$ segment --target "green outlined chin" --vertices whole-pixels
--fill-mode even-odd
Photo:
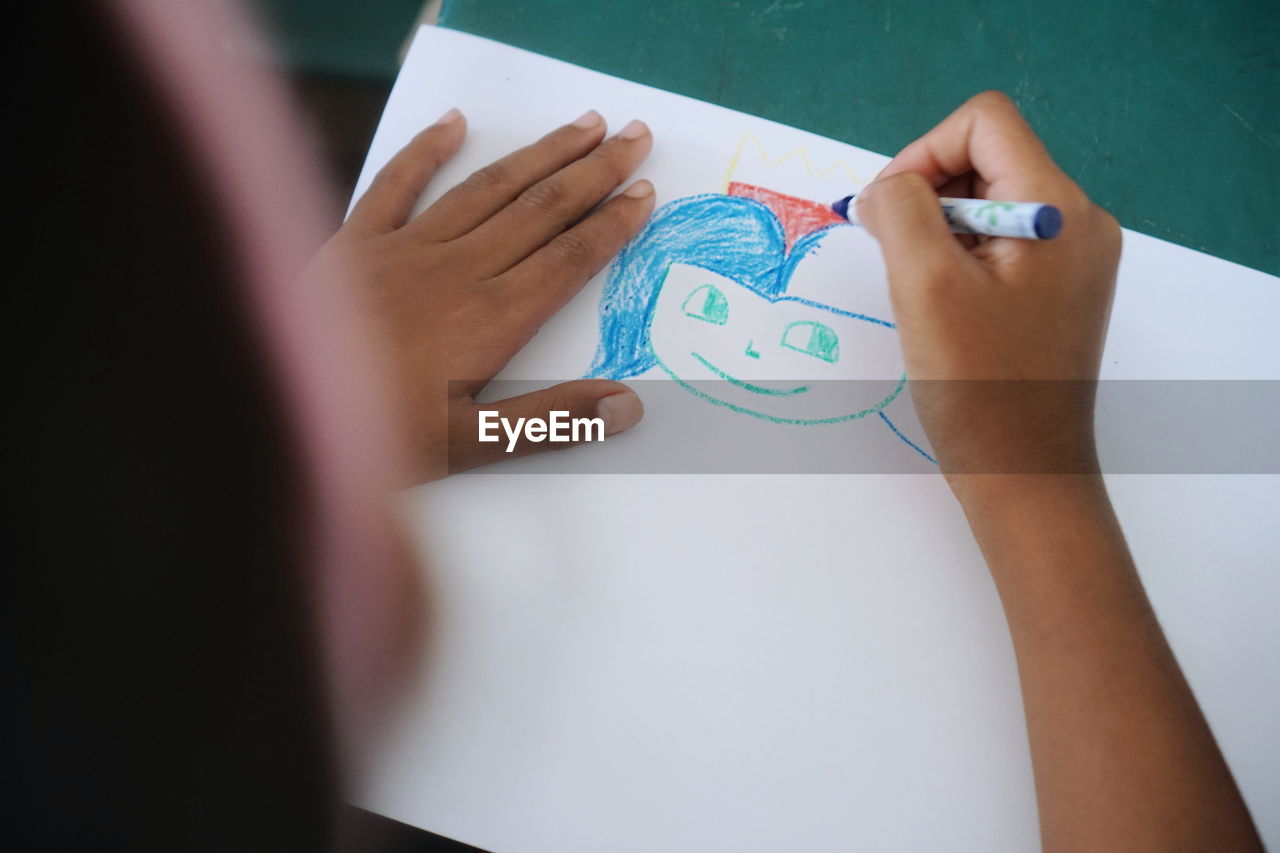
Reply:
[[[732,376],[714,365],[696,352],[689,353],[719,378],[750,392],[763,395],[784,397],[804,393],[810,390],[808,385],[800,386],[789,390],[772,389],[750,383]]]

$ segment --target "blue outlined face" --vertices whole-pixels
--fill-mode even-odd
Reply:
[[[812,424],[852,420],[878,411],[895,398],[903,386],[896,333],[890,325],[787,294],[771,299],[731,278],[692,264],[672,263],[665,272],[649,326],[648,340],[659,367],[691,392],[736,411],[779,423]]]

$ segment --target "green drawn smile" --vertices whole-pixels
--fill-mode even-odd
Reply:
[[[692,356],[719,377],[738,387],[742,388],[753,393],[774,396],[791,396],[809,391],[809,385],[801,386],[788,390],[780,390],[767,388],[744,381],[730,375],[717,367],[696,352],[691,352]]]

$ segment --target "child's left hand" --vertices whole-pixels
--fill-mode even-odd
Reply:
[[[653,186],[643,179],[595,210],[648,155],[653,141],[647,126],[634,121],[606,142],[604,118],[593,111],[471,175],[419,215],[409,218],[414,204],[435,171],[457,151],[466,133],[465,119],[454,109],[421,133],[388,163],[316,260],[341,264],[356,280],[359,295],[368,302],[390,370],[391,386],[413,464],[407,476],[413,483],[559,444],[520,442],[514,454],[505,454],[506,442],[479,444],[476,395],[556,312],[639,231],[654,207]],[[604,380],[577,380],[484,406],[509,418],[546,417],[551,410],[568,410],[573,417],[602,417],[607,435],[632,427],[644,413],[639,398],[623,384]]]

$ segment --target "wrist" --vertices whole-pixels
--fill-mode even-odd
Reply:
[[[947,484],[965,511],[985,515],[1004,515],[1013,510],[1036,511],[1040,507],[1068,502],[1072,503],[1106,501],[1106,486],[1097,470],[1084,473],[1045,474],[962,473],[946,475]]]
[[[1096,546],[1106,543],[1122,543],[1123,539],[1102,478],[1099,474],[998,475],[976,474],[949,476],[949,483],[960,504],[998,585],[1011,572],[1023,572],[1032,566],[1043,566],[1052,562],[1051,555],[1075,555],[1064,563],[1078,566]]]
[[[953,482],[963,475],[1096,475],[1100,473],[1093,428],[1095,382],[1090,380],[913,380],[912,396],[944,474]]]
[[[946,478],[953,493],[972,522],[988,519],[1003,520],[1013,516],[1037,516],[1060,510],[1067,506],[1082,507],[1110,506],[1101,473],[1096,473],[1026,474],[975,473],[949,474]]]

